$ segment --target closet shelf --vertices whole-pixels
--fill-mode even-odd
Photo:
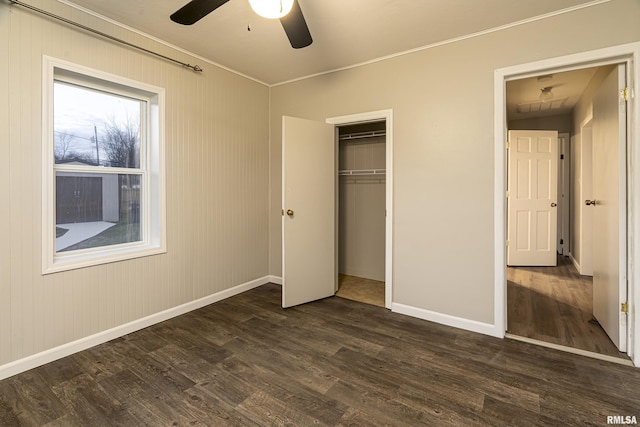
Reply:
[[[358,170],[339,170],[339,175],[343,176],[352,175],[383,175],[387,172],[386,171],[385,169],[362,169]]]
[[[344,140],[351,140],[369,138],[381,136],[386,136],[386,130],[377,130],[375,131],[357,132],[345,134],[339,136],[339,140],[343,141]]]

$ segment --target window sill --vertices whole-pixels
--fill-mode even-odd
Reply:
[[[166,247],[159,245],[138,245],[124,248],[121,247],[110,250],[104,250],[79,253],[72,253],[68,255],[58,255],[54,258],[53,262],[43,265],[43,275],[94,266],[150,256],[162,254],[167,252]]]

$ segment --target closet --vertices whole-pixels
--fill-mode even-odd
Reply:
[[[384,306],[385,254],[386,164],[386,121],[380,121],[340,126],[338,130],[338,172],[339,176],[338,225],[338,257],[339,287],[338,295],[368,303]]]

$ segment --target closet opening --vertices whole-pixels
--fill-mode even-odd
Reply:
[[[386,289],[385,280],[386,252],[387,178],[386,174],[387,156],[387,124],[385,120],[345,124],[337,127],[337,159],[338,169],[337,198],[337,242],[338,287],[337,296],[379,306],[385,307]]]

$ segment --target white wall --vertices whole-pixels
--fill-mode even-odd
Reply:
[[[640,12],[640,2],[633,0],[616,0],[587,8],[444,45],[368,65],[277,86],[272,89],[271,116],[271,171],[270,272],[274,275],[281,275],[280,211],[281,207],[281,115],[289,115],[322,121],[330,117],[392,108],[394,117],[394,184],[393,301],[429,313],[436,313],[485,324],[494,323],[494,215],[494,168],[494,149],[493,81],[495,69],[640,40],[640,27],[636,22]]]
[[[121,326],[264,277],[268,274],[268,175],[269,161],[268,107],[269,88],[257,83],[85,14],[53,0],[31,0],[31,4],[74,19],[81,23],[186,62],[199,64],[205,70],[200,75],[177,65],[74,29],[5,2],[0,5],[0,148],[0,188],[2,236],[0,240],[0,379],[7,366]],[[42,55],[47,55],[161,87],[166,88],[167,254],[42,276],[41,271],[41,192],[42,168],[41,115]]]
[[[572,130],[572,118],[571,114],[567,114],[563,115],[517,120],[512,120],[508,122],[508,126],[509,130],[556,130],[560,133],[570,133]]]

